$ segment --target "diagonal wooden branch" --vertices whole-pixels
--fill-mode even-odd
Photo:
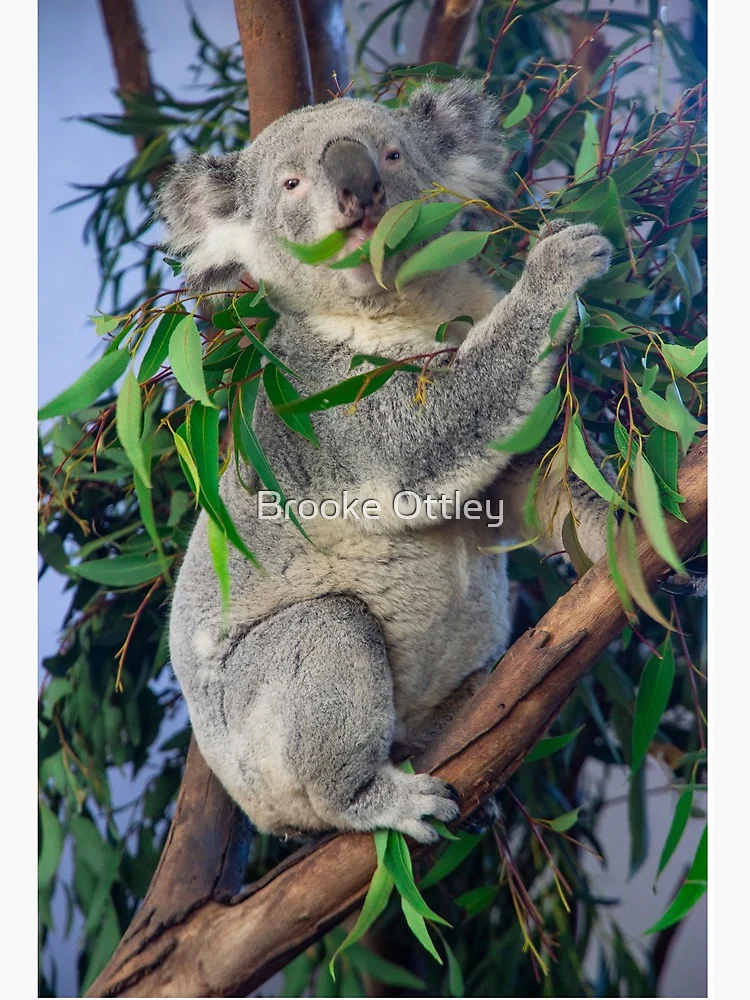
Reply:
[[[92,986],[89,996],[245,996],[345,917],[361,902],[377,862],[371,835],[349,834],[330,838],[297,853],[227,905],[210,898],[154,928],[153,916],[142,929],[125,937],[108,966]],[[604,558],[562,596],[537,625],[514,644],[480,693],[415,763],[418,770],[431,770],[453,783],[460,792],[463,816],[507,780],[552,721],[587,669],[622,629],[626,621]],[[682,557],[694,550],[705,535],[707,510],[707,441],[695,444],[680,470],[679,489],[686,499],[683,508],[687,523],[669,517],[670,534]],[[649,588],[668,568],[639,531],[638,557]],[[148,914],[151,903],[151,889],[142,909]]]
[[[419,53],[419,63],[441,62],[455,65],[458,61],[464,43],[469,32],[477,5],[477,0],[435,0],[432,7],[424,32]]]

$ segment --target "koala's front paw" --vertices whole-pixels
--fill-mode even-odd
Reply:
[[[556,286],[565,298],[589,281],[604,275],[608,270],[613,249],[611,244],[601,233],[598,227],[592,224],[569,225],[565,220],[555,220],[542,229],[539,241],[529,255],[525,273],[538,286]]]
[[[387,824],[392,828],[410,836],[419,843],[427,844],[436,843],[439,839],[439,834],[425,817],[433,817],[444,822],[451,822],[458,817],[460,811],[456,801],[457,794],[454,788],[443,780],[428,774],[402,775],[402,779],[398,781],[392,806],[395,820]]]

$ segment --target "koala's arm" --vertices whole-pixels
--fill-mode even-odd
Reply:
[[[403,484],[420,493],[461,490],[465,496],[487,488],[510,458],[487,447],[491,441],[507,436],[519,426],[549,388],[555,356],[539,357],[550,346],[549,327],[554,314],[571,302],[577,288],[606,271],[612,247],[595,226],[585,225],[560,227],[539,241],[531,252],[521,277],[509,294],[483,319],[475,325],[448,367],[432,376],[424,407],[414,404],[415,376],[399,372],[383,388],[360,404],[358,417],[369,460],[389,486]]]

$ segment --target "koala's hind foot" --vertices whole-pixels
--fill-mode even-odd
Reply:
[[[332,596],[294,605],[261,622],[233,646],[216,681],[224,686],[224,705],[237,705],[239,693],[253,689],[253,695],[240,713],[227,713],[227,740],[207,746],[204,755],[225,786],[259,829],[266,832],[395,829],[423,843],[437,842],[438,835],[426,818],[431,817],[448,822],[459,816],[453,789],[442,780],[426,774],[410,775],[396,768],[389,758],[395,721],[391,676],[385,645],[377,622],[361,602],[347,597]],[[193,713],[194,728],[200,745],[199,717]]]

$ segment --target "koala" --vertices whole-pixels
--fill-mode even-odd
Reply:
[[[475,318],[468,332],[449,334],[456,353],[432,371],[423,402],[417,404],[418,373],[403,370],[354,407],[335,407],[312,415],[319,448],[294,433],[262,400],[255,406],[254,429],[287,497],[321,501],[342,496],[380,500],[381,517],[315,517],[305,523],[308,539],[287,519],[261,519],[254,492],[263,487],[252,468],[226,471],[220,490],[238,530],[263,567],[262,573],[233,549],[230,554],[231,608],[224,616],[208,545],[206,513],[199,517],[175,586],[170,625],[171,660],[185,696],[198,745],[211,769],[259,830],[279,835],[392,828],[428,844],[439,837],[429,819],[452,821],[459,813],[454,789],[433,775],[404,773],[397,761],[423,747],[478,689],[505,649],[510,629],[506,556],[490,550],[501,537],[486,517],[471,519],[419,511],[408,521],[392,513],[392,499],[399,491],[504,501],[503,538],[520,533],[524,497],[534,465],[488,448],[488,443],[516,430],[550,387],[560,354],[548,351],[550,321],[586,282],[607,272],[612,247],[595,226],[555,223],[534,243],[517,284],[503,296],[472,261],[414,281],[396,294],[392,282],[403,253],[386,259],[383,289],[368,264],[348,271],[305,265],[288,253],[282,242],[313,243],[337,228],[350,234],[342,255],[368,239],[389,206],[418,197],[434,184],[494,206],[507,197],[498,104],[460,80],[441,90],[423,86],[401,110],[349,98],[294,111],[269,125],[247,149],[223,156],[200,155],[175,168],[159,195],[158,210],[166,223],[169,250],[182,256],[186,287],[195,293],[232,289],[245,271],[263,281],[279,318],[265,343],[294,371],[297,390],[304,395],[346,378],[355,353],[404,357],[434,352],[437,325],[463,313]],[[593,560],[604,554],[607,504],[577,480],[572,491],[582,544]],[[552,519],[555,497],[543,494],[553,528],[538,544],[547,554],[561,550],[562,512]]]

